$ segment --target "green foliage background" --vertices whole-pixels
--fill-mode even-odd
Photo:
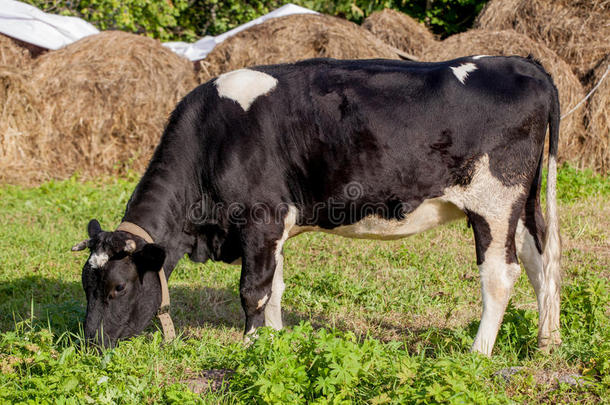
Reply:
[[[102,30],[117,29],[143,34],[165,41],[172,40],[184,40],[191,41],[205,35],[217,35],[269,12],[289,2],[327,14],[341,17],[359,23],[374,11],[390,8],[404,12],[427,24],[431,30],[442,37],[466,30],[471,26],[474,19],[488,0],[339,0],[333,1],[309,0],[117,0],[23,0],[48,12],[80,17],[90,22]]]

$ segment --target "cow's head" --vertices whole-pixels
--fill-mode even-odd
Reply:
[[[82,270],[82,281],[87,300],[87,312],[84,326],[85,337],[103,346],[114,346],[119,339],[129,337],[139,333],[146,327],[155,314],[161,302],[161,290],[158,272],[163,265],[165,258],[165,250],[155,243],[148,243],[141,238],[123,231],[107,232],[102,230],[97,220],[91,220],[88,225],[89,239],[79,243],[71,249],[75,251],[90,248],[90,255]]]

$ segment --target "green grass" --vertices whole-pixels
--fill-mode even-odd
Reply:
[[[403,240],[388,242],[354,240],[316,233],[300,235],[286,243],[284,317],[288,328],[281,332],[261,331],[259,339],[248,349],[241,344],[243,317],[238,298],[239,267],[215,263],[198,265],[183,259],[171,277],[172,313],[180,338],[166,345],[154,324],[145,333],[99,355],[81,345],[85,300],[79,277],[85,255],[70,252],[70,247],[85,236],[86,222],[95,216],[107,230],[117,225],[137,178],[109,179],[83,183],[73,179],[30,188],[0,185],[0,403],[190,403],[572,403],[610,402],[610,183],[607,178],[563,166],[559,176],[559,197],[564,249],[563,261],[562,322],[563,346],[548,356],[536,349],[537,314],[535,297],[524,274],[518,282],[491,359],[468,353],[480,318],[481,300],[471,230],[460,222]],[[576,373],[584,375],[584,383],[576,386],[556,382],[559,376]],[[521,367],[509,381],[495,375],[497,371],[514,366]]]

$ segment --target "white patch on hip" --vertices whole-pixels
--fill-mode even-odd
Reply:
[[[104,253],[92,253],[90,258],[89,261],[90,266],[94,269],[97,269],[102,267],[108,262],[109,258],[108,254]]]
[[[478,69],[476,65],[473,63],[465,63],[457,67],[451,67],[453,73],[462,84],[465,84],[465,80],[466,80],[470,72],[474,71]]]
[[[519,184],[506,186],[491,173],[489,160],[489,156],[485,154],[475,163],[475,167],[470,184],[465,186],[457,185],[449,187],[444,190],[443,200],[451,202],[461,209],[474,211],[485,218],[489,222],[500,222],[504,228],[508,228],[508,220],[514,203],[524,191],[524,186]]]
[[[472,59],[475,60],[482,59],[480,58],[490,57],[490,55],[475,55],[477,56],[473,56]]]
[[[247,111],[252,104],[258,97],[266,94],[275,88],[277,84],[277,79],[266,73],[248,69],[240,69],[220,75],[215,81],[215,85],[217,89],[219,96],[231,99],[240,104],[244,111]]]

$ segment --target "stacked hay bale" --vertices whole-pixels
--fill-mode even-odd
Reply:
[[[21,67],[30,64],[32,56],[28,49],[20,45],[13,39],[4,35],[0,34],[0,66],[10,66]]]
[[[62,178],[78,172],[85,177],[120,173],[126,168],[140,170],[144,168],[161,134],[168,114],[179,100],[196,85],[222,73],[247,66],[289,62],[315,57],[328,57],[348,59],[381,58],[397,59],[406,52],[427,61],[444,60],[472,54],[534,55],[552,75],[558,87],[563,113],[567,112],[583,98],[585,92],[574,71],[588,90],[601,79],[608,65],[608,16],[610,0],[492,0],[476,22],[492,30],[476,29],[439,41],[419,23],[399,12],[387,10],[370,15],[362,27],[342,19],[321,15],[294,15],[270,20],[241,32],[218,45],[199,65],[200,69],[196,76],[191,63],[170,51],[155,40],[121,32],[107,32],[86,38],[60,50],[48,52],[34,59],[39,53],[0,34],[0,181],[30,183],[51,178]],[[604,172],[610,169],[609,145],[610,75],[587,103],[561,121],[560,157]]]
[[[35,159],[33,134],[40,128],[40,98],[35,88],[31,87],[32,56],[29,50],[13,39],[0,34],[0,180],[4,180],[20,173],[19,177],[36,172],[36,168],[30,157],[34,156]]]
[[[219,44],[200,64],[199,79],[202,83],[222,73],[248,66],[292,62],[313,57],[328,57],[344,59],[386,58],[399,59],[396,50],[381,41],[368,31],[349,21],[324,15],[311,15],[294,15],[271,19],[241,32]]]
[[[597,68],[593,70],[588,83],[590,87],[601,83],[597,89],[590,98],[587,105],[585,119],[587,130],[584,142],[584,150],[588,152],[583,155],[583,166],[593,168],[602,173],[606,173],[610,172],[610,55],[608,55]]]
[[[560,103],[565,111],[579,102],[584,95],[583,89],[578,79],[574,74],[567,63],[545,46],[532,40],[526,36],[511,30],[501,31],[473,30],[454,35],[428,49],[426,60],[431,61],[437,61],[450,59],[462,56],[482,54],[493,55],[518,55],[526,57],[531,54],[542,63],[545,68],[552,76],[559,91]],[[560,133],[559,159],[573,161],[583,153],[584,136],[583,109],[576,111],[561,121]]]
[[[610,0],[491,0],[478,17],[475,26],[491,30],[500,30],[510,28],[526,35],[553,50],[564,60],[579,77],[587,93],[595,86],[601,78],[605,70],[600,66],[607,62],[610,52]],[[580,109],[582,113],[574,112],[573,115],[586,116],[586,131],[579,135],[578,149],[567,153],[571,160],[581,166],[590,167],[605,174],[610,168],[610,159],[607,152],[607,147],[610,142],[610,128],[607,117],[607,100],[610,96],[607,83],[602,83],[588,103]],[[561,106],[564,112],[569,111],[573,105],[565,102]],[[562,138],[574,135],[562,133]]]
[[[40,97],[36,89],[31,87],[31,72],[27,64],[19,67],[0,65],[0,181],[24,182],[40,171],[40,160],[36,150],[35,134],[45,128],[41,125],[40,102]]]
[[[610,0],[590,0],[578,2],[567,0],[491,0],[478,17],[475,26],[479,28],[493,30],[513,29],[545,45],[553,50],[567,62],[580,77],[584,77],[610,50]]]
[[[398,11],[390,9],[385,9],[371,14],[361,25],[378,38],[390,45],[416,57],[421,58],[426,50],[436,42],[434,35],[421,23],[407,15]]]
[[[35,153],[28,158],[41,158],[45,167],[44,176],[52,178],[69,176],[76,171],[87,177],[123,171],[127,167],[138,170],[145,166],[161,134],[168,115],[180,99],[196,85],[192,64],[161,45],[158,41],[145,37],[117,31],[110,31],[85,38],[57,51],[50,52],[40,57],[34,67],[32,86],[41,95],[40,112],[44,123],[36,133]]]

